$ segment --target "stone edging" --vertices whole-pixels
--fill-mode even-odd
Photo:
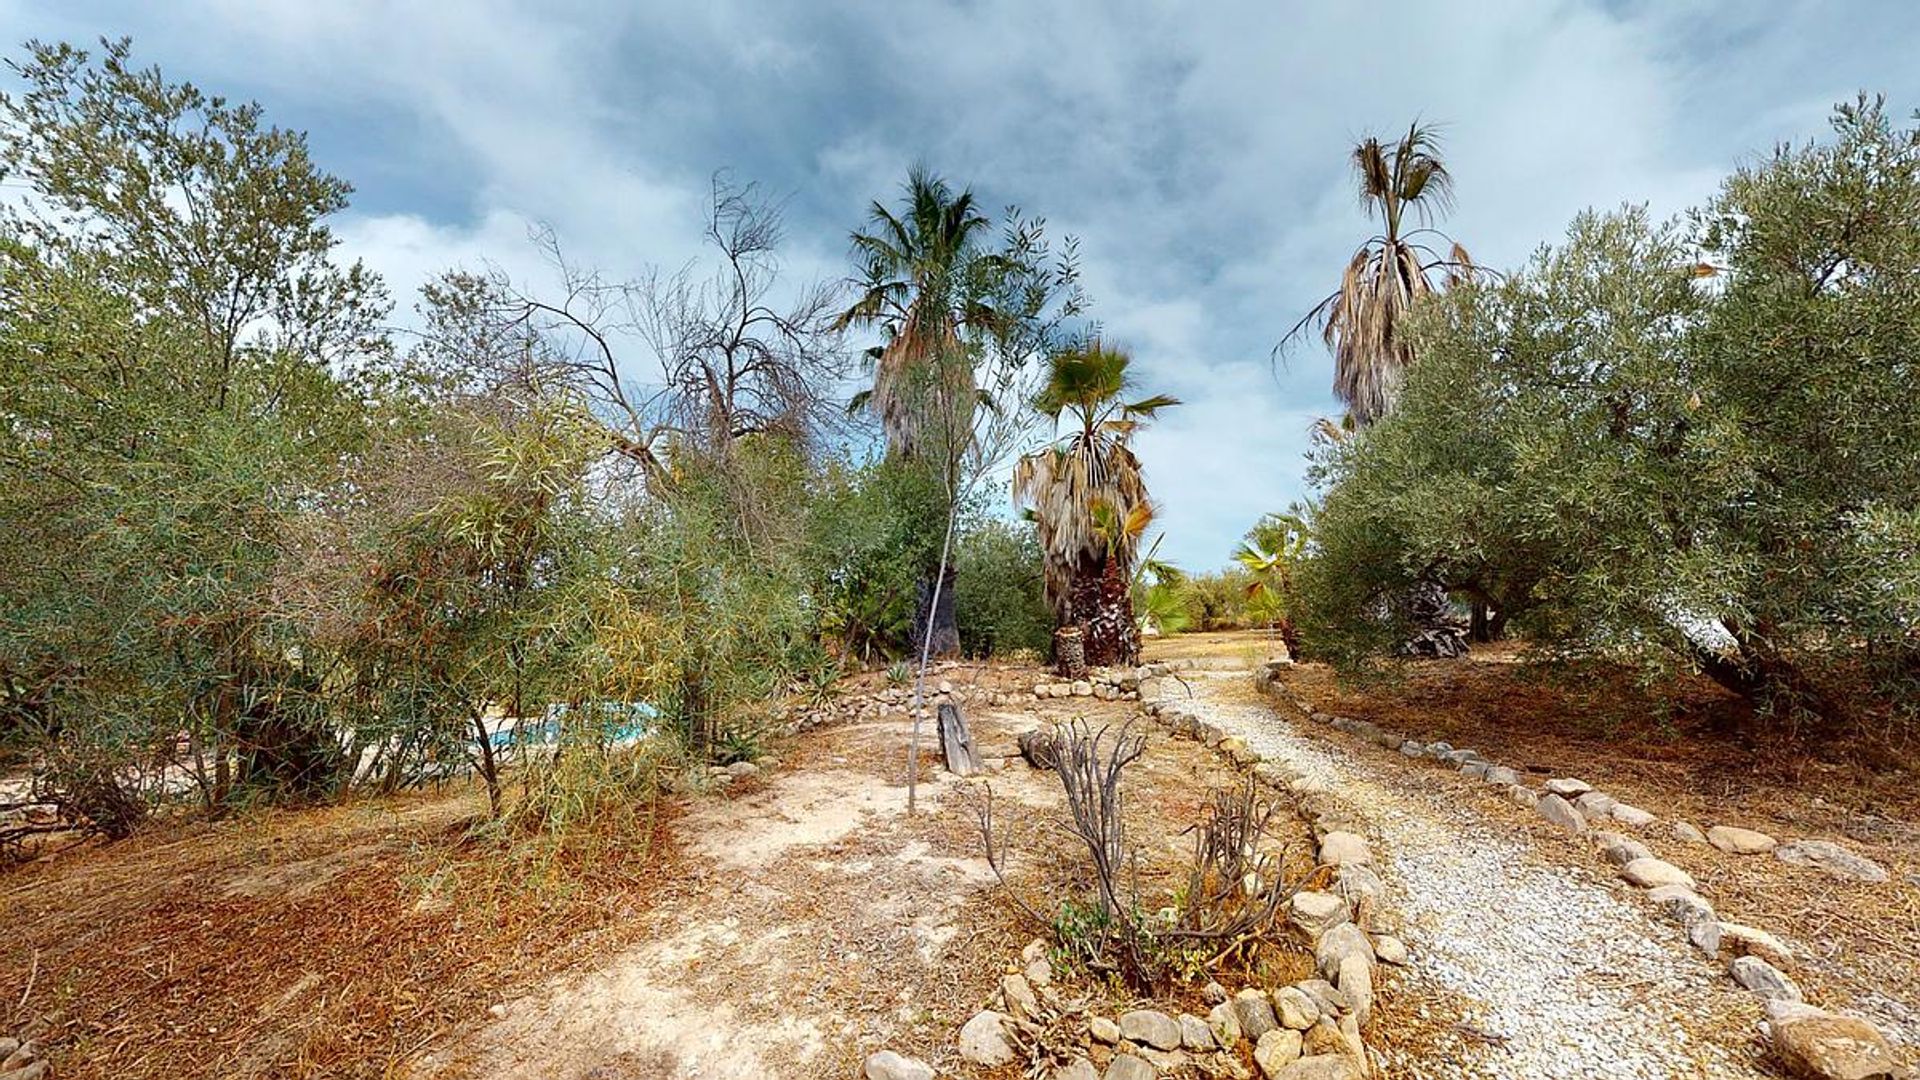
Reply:
[[[1641,889],[1659,917],[1685,930],[1689,943],[1711,961],[1729,953],[1726,975],[1764,1000],[1775,1051],[1800,1075],[1814,1077],[1906,1076],[1879,1030],[1861,1018],[1823,1011],[1806,1004],[1801,990],[1781,969],[1793,966],[1792,951],[1775,936],[1754,927],[1721,921],[1688,872],[1654,856],[1645,845],[1618,832],[1591,830],[1597,821],[1642,830],[1659,821],[1655,814],[1619,801],[1574,778],[1553,779],[1538,791],[1526,784],[1516,770],[1491,762],[1475,750],[1456,749],[1444,742],[1422,743],[1369,722],[1326,713],[1283,683],[1284,662],[1276,662],[1255,672],[1259,690],[1291,705],[1309,719],[1411,758],[1451,765],[1570,832],[1591,836],[1622,879]],[[1711,845],[1730,854],[1772,853],[1795,865],[1814,865],[1856,880],[1886,880],[1885,870],[1830,841],[1804,840],[1783,846],[1766,834],[1729,826],[1715,826],[1704,833],[1686,821],[1673,823],[1675,839]]]

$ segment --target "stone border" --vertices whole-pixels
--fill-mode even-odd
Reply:
[[[1425,744],[1366,721],[1328,714],[1283,683],[1289,662],[1269,662],[1255,673],[1258,690],[1293,706],[1308,719],[1415,759],[1450,765],[1573,834],[1591,836],[1622,879],[1641,889],[1659,917],[1683,929],[1690,944],[1710,961],[1729,953],[1725,974],[1764,1001],[1775,1051],[1800,1075],[1816,1077],[1905,1076],[1883,1034],[1868,1021],[1807,1006],[1800,988],[1781,969],[1793,966],[1792,951],[1776,937],[1754,927],[1720,921],[1711,904],[1698,894],[1696,881],[1686,871],[1654,856],[1645,845],[1619,832],[1592,830],[1597,822],[1644,830],[1660,820],[1656,815],[1620,801],[1573,777],[1551,779],[1539,791],[1525,784],[1517,770],[1491,762],[1475,750],[1454,748],[1443,740]],[[1764,833],[1719,824],[1704,833],[1684,820],[1671,825],[1676,840],[1705,843],[1731,854],[1773,854],[1794,865],[1817,865],[1839,876],[1868,881],[1886,881],[1885,869],[1830,841],[1805,840],[1783,845]]]

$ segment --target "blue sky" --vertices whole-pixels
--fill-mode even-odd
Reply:
[[[1817,137],[1832,103],[1864,90],[1886,93],[1897,116],[1920,105],[1920,3],[1485,2],[1469,4],[1132,3],[1127,0],[712,4],[171,0],[166,4],[0,0],[9,40],[134,36],[137,58],[217,92],[263,101],[273,123],[308,130],[319,161],[359,189],[336,232],[404,298],[437,269],[488,262],[537,278],[527,224],[548,222],[572,256],[623,277],[695,256],[708,177],[720,167],[790,198],[788,268],[796,280],[845,274],[848,235],[873,197],[890,197],[913,160],[973,187],[987,207],[1016,203],[1080,239],[1086,280],[1108,339],[1133,348],[1144,385],[1187,401],[1138,440],[1174,559],[1195,569],[1220,565],[1253,517],[1299,496],[1310,421],[1339,411],[1327,391],[1331,363],[1318,347],[1302,348],[1277,372],[1268,361],[1274,341],[1333,284],[1351,248],[1372,231],[1353,196],[1345,155],[1358,136],[1402,130],[1414,116],[1442,123],[1460,204],[1446,226],[1483,264],[1508,267],[1560,234],[1578,210],[1643,201],[1662,217],[1704,200],[1728,169],[1783,141]]]

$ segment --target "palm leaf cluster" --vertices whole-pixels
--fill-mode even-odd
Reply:
[[[1128,443],[1141,424],[1178,400],[1162,394],[1126,401],[1132,383],[1128,373],[1131,359],[1126,352],[1095,342],[1051,356],[1046,382],[1032,404],[1066,433],[1054,443],[1019,459],[1013,473],[1014,497],[1035,519],[1045,562],[1047,595],[1062,623],[1083,622],[1096,616],[1097,597],[1114,590],[1088,588],[1111,578],[1121,586],[1115,602],[1124,603],[1140,538],[1154,514],[1139,462]]]
[[[981,248],[979,237],[990,221],[977,210],[971,190],[955,192],[942,180],[918,166],[910,172],[902,211],[898,213],[876,200],[869,209],[869,229],[852,234],[856,257],[862,264],[858,298],[839,318],[837,326],[878,325],[885,340],[867,353],[875,375],[872,389],[855,396],[853,409],[870,408],[880,422],[890,453],[908,457],[955,452],[951,444],[971,429],[972,410],[979,398],[963,336],[964,328],[991,326],[997,314],[980,300],[977,286],[1001,258]]]
[[[1413,124],[1402,139],[1388,144],[1371,136],[1353,148],[1352,161],[1363,206],[1383,223],[1381,232],[1369,238],[1348,261],[1338,289],[1315,306],[1286,336],[1289,343],[1308,327],[1317,326],[1335,359],[1334,390],[1358,425],[1370,424],[1390,411],[1407,367],[1413,362],[1412,349],[1400,331],[1408,311],[1444,284],[1475,272],[1466,250],[1430,226],[1435,215],[1452,208],[1452,178],[1440,157],[1437,136],[1432,127]]]

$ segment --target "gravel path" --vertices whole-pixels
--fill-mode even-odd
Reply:
[[[1361,819],[1405,921],[1414,975],[1469,999],[1465,1023],[1497,1041],[1466,1039],[1397,1063],[1396,1073],[1412,1077],[1637,1078],[1762,1076],[1740,1051],[1693,1034],[1742,1002],[1728,983],[1692,956],[1677,936],[1588,874],[1542,860],[1522,833],[1475,810],[1478,795],[1461,798],[1432,767],[1392,757],[1388,764],[1371,764],[1341,746],[1300,731],[1265,703],[1246,703],[1246,672],[1194,672],[1189,677],[1197,710],[1259,752],[1319,781]]]

